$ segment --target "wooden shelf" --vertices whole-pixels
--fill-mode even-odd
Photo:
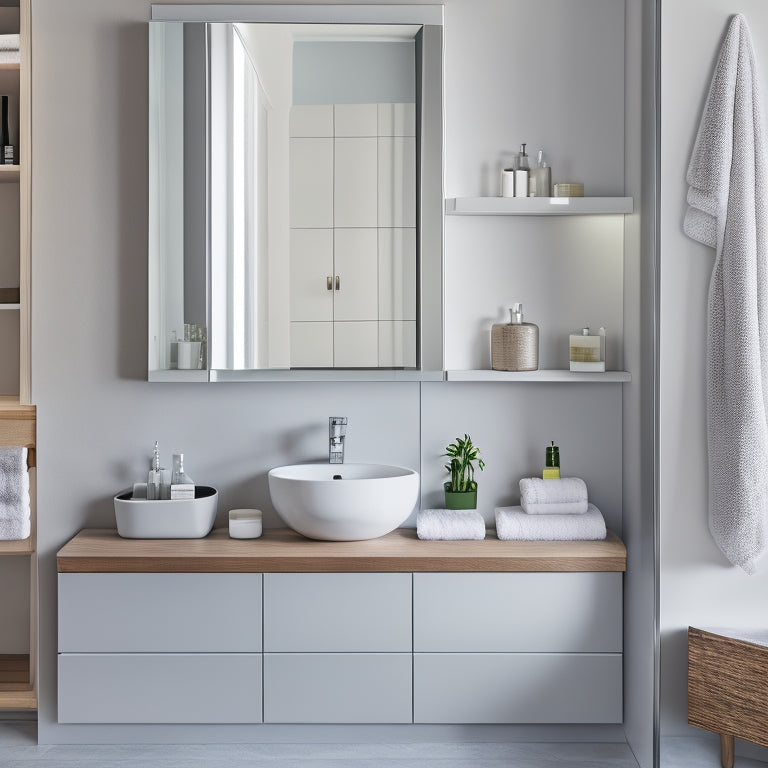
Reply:
[[[633,199],[629,197],[518,198],[486,197],[476,197],[474,198],[448,198],[445,202],[445,214],[452,215],[495,216],[500,215],[533,216],[594,215],[629,214],[633,212]]]
[[[0,709],[9,710],[37,709],[37,696],[30,682],[30,655],[0,655]]]
[[[9,183],[18,182],[20,179],[20,165],[8,165],[0,164],[0,183]]]
[[[524,382],[539,383],[546,382],[569,383],[622,383],[631,381],[630,372],[622,371],[590,372],[572,372],[568,370],[553,369],[522,372],[513,372],[489,370],[446,370],[446,381],[476,382]]]
[[[203,539],[163,540],[122,539],[114,529],[87,529],[80,532],[57,553],[58,571],[62,573],[95,572],[145,572],[174,573],[249,572],[254,573],[277,572],[547,572],[625,571],[626,567],[626,548],[616,534],[610,531],[604,541],[499,541],[491,529],[484,541],[423,541],[418,539],[415,530],[402,528],[377,539],[349,542],[312,541],[286,528],[266,530],[260,539],[244,540],[230,539],[226,528],[219,528]]]
[[[0,541],[0,556],[27,555],[34,553],[34,548],[31,537],[26,539],[18,541]]]
[[[4,63],[0,63],[0,71],[20,71],[21,66],[20,62],[8,62]]]

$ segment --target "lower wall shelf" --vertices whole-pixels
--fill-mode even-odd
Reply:
[[[481,382],[535,382],[582,383],[586,382],[599,383],[622,383],[631,381],[630,372],[622,371],[590,372],[574,372],[563,369],[556,369],[519,372],[502,371],[483,369],[485,370],[446,370],[446,381]]]
[[[37,708],[37,696],[30,682],[30,659],[29,655],[14,654],[10,655],[0,655],[0,710],[28,710]]]

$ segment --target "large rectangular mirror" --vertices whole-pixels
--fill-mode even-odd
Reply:
[[[430,378],[442,371],[442,10],[441,6],[154,6],[150,24],[149,185],[149,380],[225,380],[291,378]]]

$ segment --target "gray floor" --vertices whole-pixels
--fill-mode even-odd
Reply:
[[[417,768],[598,768],[638,768],[629,748],[623,744],[565,743],[558,744],[514,743],[347,744],[254,745],[36,746],[36,725],[31,722],[0,722],[0,767],[5,768],[75,768],[79,766],[90,768]]]
[[[719,739],[713,735],[706,734],[699,737],[663,737],[661,741],[660,756],[661,768],[721,768]],[[744,752],[759,751],[759,748],[736,739],[736,755],[733,768],[766,768],[767,763],[750,757],[742,756]]]

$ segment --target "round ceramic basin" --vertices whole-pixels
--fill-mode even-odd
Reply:
[[[372,539],[385,535],[403,523],[413,511],[418,498],[419,486],[419,474],[414,470],[396,466],[372,464],[302,464],[274,468],[268,474],[269,490],[273,505],[285,523],[300,534],[313,539],[339,541]]]

